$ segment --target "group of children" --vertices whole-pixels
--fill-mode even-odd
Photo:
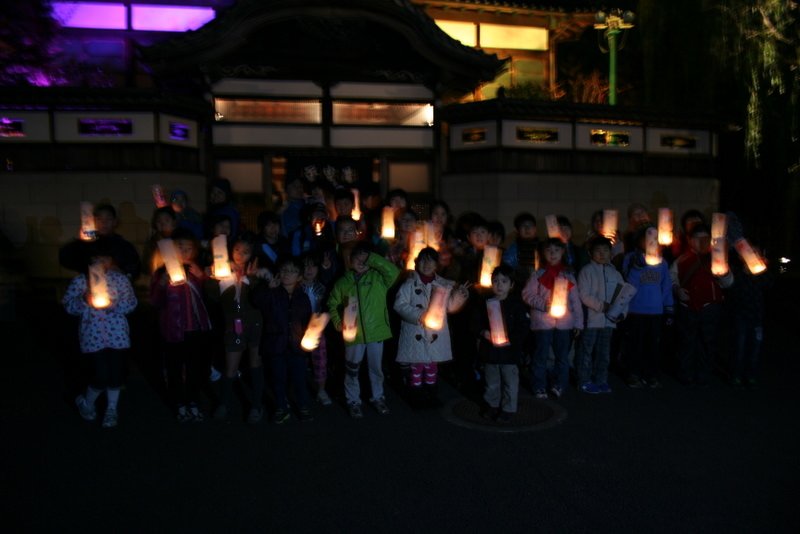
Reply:
[[[535,216],[525,213],[515,219],[516,239],[505,248],[486,288],[479,285],[484,254],[504,241],[504,230],[474,214],[463,218],[455,231],[448,226],[449,211],[443,201],[433,204],[426,247],[415,247],[417,216],[401,192],[392,193],[386,203],[393,208],[398,230],[394,238],[382,238],[376,210],[355,221],[352,193],[344,191],[335,198],[336,219],[322,202],[296,206],[291,234],[280,232],[288,217],[265,211],[258,219],[258,233],[234,232],[231,224],[213,224],[202,242],[170,209],[158,208],[154,217],[154,238],[146,255],[151,269],[148,301],[157,312],[167,389],[179,422],[204,421],[199,397],[210,376],[215,384],[214,419],[228,419],[236,413],[235,383],[247,382],[247,422],[256,423],[265,416],[265,377],[270,376],[274,402],[270,421],[281,425],[294,413],[301,422],[313,421],[307,374],[312,369],[315,397],[323,405],[330,405],[328,373],[337,362],[349,416],[363,418],[360,370],[365,359],[370,388],[368,400],[378,414],[390,413],[383,390],[387,360],[395,361],[410,403],[414,408],[436,405],[440,364],[455,359],[455,383],[481,382],[485,417],[499,424],[511,422],[518,409],[520,374],[530,372],[530,387],[536,399],[560,398],[569,386],[572,366],[578,390],[591,394],[611,393],[608,376],[617,326],[624,325],[625,377],[630,388],[660,387],[660,341],[664,324],[671,324],[678,308],[680,379],[686,383],[708,384],[713,368],[722,290],[763,297],[763,284],[735,263],[724,277],[711,274],[708,229],[702,218],[682,227],[688,238],[669,269],[666,258],[653,262],[645,255],[646,218],[625,236],[604,236],[595,225],[584,247],[572,244],[570,220],[559,216],[559,236],[538,240]],[[130,280],[115,267],[115,250],[104,250],[100,242],[86,244],[89,269],[75,277],[63,298],[67,312],[81,317],[80,348],[93,357],[96,372],[85,393],[75,399],[81,417],[96,419],[95,401],[103,390],[108,395],[103,427],[116,426],[123,353],[131,345],[125,316],[137,306]],[[734,353],[732,376],[735,385],[754,383],[764,306],[738,319],[743,331],[742,349]],[[174,283],[160,256],[158,241],[171,239],[186,276]],[[309,351],[301,342],[313,317],[328,312],[331,323]],[[226,234],[230,273],[215,272],[211,239]],[[103,308],[95,304],[90,277],[104,275],[112,305]],[[398,342],[387,351],[384,343],[396,336]]]

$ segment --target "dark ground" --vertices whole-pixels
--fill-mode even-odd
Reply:
[[[412,412],[391,387],[387,391],[392,413],[383,418],[367,407],[364,420],[350,420],[341,406],[314,406],[315,422],[303,425],[294,418],[280,428],[265,422],[252,427],[239,422],[178,425],[155,389],[142,354],[135,357],[120,403],[120,427],[107,431],[78,417],[72,399],[81,376],[73,354],[75,330],[47,295],[35,313],[20,308],[14,321],[0,323],[3,345],[0,371],[3,494],[0,511],[11,532],[259,532],[282,533],[484,532],[611,533],[800,532],[800,385],[800,356],[794,298],[786,294],[792,284],[777,285],[766,330],[759,389],[735,391],[719,377],[706,389],[687,389],[667,376],[661,390],[630,390],[612,376],[612,395],[590,396],[570,389],[560,403],[569,413],[563,423],[545,430],[511,433],[473,430],[449,423],[438,410]],[[444,383],[441,397],[455,401],[460,393]],[[134,315],[132,322],[140,331],[146,321]]]

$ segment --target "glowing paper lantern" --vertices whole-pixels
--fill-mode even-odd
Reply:
[[[430,247],[438,251],[439,249],[439,236],[436,228],[432,221],[425,221],[424,226],[424,239],[426,246]]]
[[[111,303],[104,266],[98,262],[89,266],[89,284],[91,305],[95,308],[100,309],[108,307]]]
[[[500,264],[501,256],[501,252],[498,247],[491,245],[486,245],[483,251],[483,256],[480,274],[480,285],[484,287],[491,287],[491,276],[494,269]]]
[[[552,299],[549,314],[555,318],[565,317],[567,309],[568,287],[569,280],[561,275],[555,279],[552,294]]]
[[[667,208],[659,208],[658,215],[658,243],[661,245],[671,245],[673,238],[673,213],[671,209]]]
[[[153,184],[151,188],[152,193],[155,205],[158,208],[164,207],[169,205],[164,190],[162,186],[158,184]]]
[[[609,239],[614,240],[618,229],[618,211],[611,209],[603,209],[602,234]]]
[[[430,301],[423,321],[426,328],[433,330],[440,330],[443,326],[449,289],[437,284],[432,284]]]
[[[354,188],[351,190],[354,196],[354,207],[351,213],[352,220],[359,221],[362,215],[360,208],[360,203],[359,190]]]
[[[395,233],[394,212],[392,208],[387,206],[383,208],[382,221],[382,230],[381,237],[391,239],[395,237]]]
[[[227,236],[223,235],[220,235],[212,239],[212,248],[214,267],[214,277],[218,279],[223,279],[231,276],[227,244]]]
[[[711,248],[711,259],[712,257],[711,270],[712,274],[718,276],[723,276],[727,274],[729,270],[727,251],[727,240],[723,238],[712,239]]]
[[[81,223],[80,238],[84,241],[94,241],[97,237],[92,203],[88,202],[81,202],[80,208],[81,216]]]
[[[355,340],[357,335],[357,323],[359,308],[359,302],[355,296],[349,296],[347,305],[344,310],[344,314],[342,326],[343,336],[344,341],[351,342]]]
[[[606,315],[610,320],[615,321],[620,318],[625,305],[627,305],[633,297],[637,293],[637,289],[632,285],[625,282],[614,300],[610,305]]]
[[[330,315],[327,313],[313,313],[301,342],[301,347],[307,351],[311,351],[315,349],[319,346],[320,338],[324,330],[330,319]]]
[[[756,275],[766,270],[766,265],[760,256],[758,255],[745,238],[741,238],[735,242],[736,249],[742,259],[745,263],[752,274]]]
[[[409,253],[407,258],[406,269],[409,270],[414,270],[415,266],[415,260],[420,252],[426,245],[423,232],[416,231],[409,236],[409,248],[408,246]]]
[[[661,261],[661,259],[658,241],[658,230],[652,227],[647,229],[645,240],[645,262],[649,265],[658,265]]]
[[[712,240],[724,238],[726,234],[727,224],[727,216],[723,213],[718,213],[716,212],[712,214],[711,235]]]
[[[558,238],[563,240],[558,222],[556,215],[546,215],[545,218],[548,236],[548,237],[553,238]]]
[[[178,255],[174,243],[172,239],[162,239],[157,242],[158,247],[164,261],[165,266],[171,282],[173,285],[184,283],[186,280],[185,272],[182,264],[178,257]]]
[[[486,300],[487,311],[490,329],[490,337],[493,345],[499,347],[506,346],[510,344],[507,333],[501,306],[501,301],[495,298],[491,298]]]
[[[325,221],[322,219],[314,219],[313,222],[313,227],[314,231],[317,236],[321,236],[322,235],[322,231],[325,225]]]

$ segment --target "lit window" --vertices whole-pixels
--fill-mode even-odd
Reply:
[[[115,4],[84,2],[52,2],[52,10],[53,16],[63,27],[103,29],[127,29],[127,10],[123,4]]]
[[[548,50],[548,30],[543,28],[494,24],[480,23],[480,47],[485,48],[531,50]]]
[[[133,4],[132,9],[132,26],[134,30],[161,31],[171,31],[180,32],[197,29],[215,18],[215,12],[212,8],[204,7],[194,7],[145,5]]]
[[[333,122],[337,124],[360,125],[370,124],[377,125],[424,126],[430,126],[433,122],[433,108],[430,104],[418,103],[405,103],[399,104],[375,103],[333,102]]]
[[[435,24],[452,38],[459,41],[464,45],[473,47],[477,46],[476,31],[476,24],[471,22],[462,22],[452,21],[436,20]]]
[[[321,105],[319,101],[293,101],[249,100],[215,98],[216,121],[251,122],[317,124],[321,123]]]

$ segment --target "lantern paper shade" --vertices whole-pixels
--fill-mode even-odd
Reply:
[[[387,206],[383,208],[382,221],[382,230],[381,237],[390,239],[395,237],[394,213],[392,208]]]
[[[407,258],[406,269],[409,270],[414,270],[415,266],[415,260],[420,252],[426,245],[423,232],[419,231],[414,231],[409,237],[410,242],[408,247],[409,253]]]
[[[480,274],[480,285],[484,287],[491,287],[491,276],[494,269],[500,264],[501,252],[498,247],[491,245],[486,245],[483,251],[483,256]]]
[[[320,236],[325,225],[325,221],[321,219],[315,219],[313,222],[313,227],[314,231],[317,236]]]
[[[766,270],[766,266],[760,256],[759,256],[744,237],[735,242],[735,246],[738,253],[747,266],[751,273],[755,275],[760,273]]]
[[[430,301],[425,315],[424,322],[425,327],[434,330],[439,330],[443,327],[446,310],[447,299],[449,291],[447,288],[437,284],[432,284]]]
[[[178,257],[174,243],[172,239],[162,239],[157,242],[158,247],[164,261],[165,266],[171,282],[173,284],[179,284],[185,282],[186,278],[184,269],[182,264]]]
[[[506,346],[510,344],[507,333],[501,306],[501,301],[495,298],[489,298],[486,302],[490,331],[490,337],[493,345],[499,347]]]
[[[618,228],[618,210],[607,209],[603,211],[602,233],[606,237],[613,240],[615,238]]]
[[[568,286],[568,279],[562,276],[555,278],[549,315],[555,318],[560,318],[566,315],[567,308]]]
[[[151,191],[153,196],[154,202],[157,208],[161,208],[169,205],[164,190],[162,186],[158,184],[151,185]]]
[[[558,238],[563,240],[558,222],[556,215],[546,215],[545,218],[548,235],[549,238]]]
[[[301,342],[301,347],[307,351],[311,351],[315,349],[319,346],[320,338],[324,330],[330,319],[330,315],[327,313],[314,313],[312,315]]]
[[[711,248],[711,271],[714,276],[723,276],[727,274],[729,270],[727,252],[727,240],[723,238],[712,239]]]
[[[354,207],[351,214],[352,219],[356,221],[360,220],[362,214],[360,208],[360,203],[359,190],[355,188],[351,190],[354,196]]]
[[[606,315],[610,320],[615,321],[620,318],[620,316],[625,307],[637,292],[637,289],[632,285],[628,283],[624,283],[616,297],[610,305]]]
[[[347,342],[351,342],[355,340],[357,335],[357,323],[359,308],[359,304],[357,298],[354,296],[349,296],[347,306],[344,310],[342,329],[343,333],[343,339]]]
[[[647,229],[645,240],[645,262],[649,265],[658,265],[661,261],[661,259],[658,241],[658,230],[652,227]]]
[[[111,303],[108,288],[104,266],[98,262],[89,266],[89,281],[91,304],[94,308],[100,309],[108,307]]]
[[[223,235],[219,235],[212,240],[212,248],[214,267],[214,277],[218,279],[223,279],[231,276],[227,244],[227,236]]]
[[[424,239],[426,246],[430,247],[438,251],[439,249],[439,238],[437,234],[436,228],[432,221],[425,221],[424,226]]]
[[[726,234],[727,224],[727,216],[723,213],[718,213],[716,212],[712,214],[711,231],[711,240],[717,239],[724,238]]]
[[[80,208],[81,214],[81,225],[80,238],[84,241],[93,241],[97,237],[92,203],[88,202],[81,202]]]
[[[658,215],[658,243],[662,245],[671,245],[673,238],[673,213],[671,209],[667,208],[659,208]]]

